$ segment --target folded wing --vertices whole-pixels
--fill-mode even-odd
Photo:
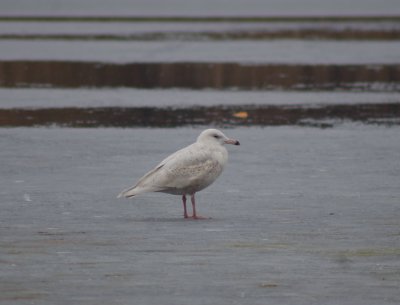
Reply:
[[[117,197],[131,197],[144,192],[161,192],[174,193],[178,194],[184,192],[193,190],[210,184],[219,174],[222,169],[216,161],[211,158],[211,154],[209,150],[202,147],[199,143],[195,143],[174,153],[162,161],[153,169],[144,175],[134,186],[127,189],[120,193]]]

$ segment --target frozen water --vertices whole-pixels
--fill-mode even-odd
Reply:
[[[179,16],[183,15],[188,16],[227,16],[282,15],[286,16],[295,15],[362,15],[395,15],[400,13],[400,7],[397,0],[364,0],[361,5],[357,0],[274,0],[249,0],[245,1],[235,0],[205,0],[201,1],[173,0],[157,0],[153,1],[141,0],[130,1],[126,0],[109,1],[105,0],[72,0],[66,1],[44,0],[22,0],[18,1],[10,0],[2,0],[0,6],[0,11],[5,14],[25,15],[29,14],[36,15],[114,15],[126,16],[137,15],[142,16],[150,15]]]
[[[333,92],[259,91],[232,91],[207,90],[153,89],[149,90],[145,89],[115,88],[77,89],[72,90],[64,89],[45,89],[41,88],[29,89],[14,89],[0,88],[0,108],[4,109],[17,108],[32,108],[103,107],[172,107],[177,108],[182,107],[228,105],[275,105],[279,106],[298,105],[304,105],[308,106],[317,105],[352,104],[368,104],[395,103],[399,102],[399,96],[397,92],[384,92],[380,93],[366,92]]]
[[[299,64],[391,64],[400,62],[400,41],[313,41],[291,40],[253,41],[177,41],[125,42],[103,41],[40,41],[0,40],[0,60],[33,60],[94,61],[119,63],[138,62],[236,62],[258,64],[256,63]]]
[[[82,304],[109,303],[172,304],[267,304],[399,304],[399,204],[400,197],[398,152],[400,148],[399,128],[345,124],[333,129],[284,127],[272,128],[237,128],[227,131],[241,140],[241,150],[230,150],[230,161],[222,177],[211,187],[199,194],[198,205],[203,214],[213,218],[206,221],[184,221],[179,197],[162,194],[148,194],[128,202],[117,200],[115,195],[129,180],[151,168],[153,162],[190,143],[200,130],[191,128],[169,129],[55,129],[30,128],[0,129],[1,203],[0,301],[10,304],[24,304],[28,301],[43,304]]]

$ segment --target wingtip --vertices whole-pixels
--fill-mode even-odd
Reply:
[[[127,192],[122,192],[116,196],[118,197],[116,198],[130,198],[136,196],[134,195],[127,194]]]

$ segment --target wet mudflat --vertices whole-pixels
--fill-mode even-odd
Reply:
[[[97,304],[102,303],[125,304],[133,302],[143,304],[267,304],[396,304],[400,302],[398,288],[400,284],[399,209],[400,192],[398,155],[400,142],[398,127],[381,127],[358,124],[342,124],[332,129],[285,127],[244,127],[225,129],[227,134],[240,139],[241,147],[230,147],[230,160],[226,171],[213,186],[199,193],[198,200],[199,213],[213,218],[203,221],[183,220],[180,197],[163,194],[147,194],[131,200],[115,199],[116,194],[169,153],[192,142],[202,128],[152,129],[0,128],[1,192],[0,236],[1,252],[0,302],[6,304]]]
[[[51,61],[0,61],[0,86],[9,87],[39,87],[44,86],[61,88],[106,87],[160,88],[219,89],[264,90],[268,89],[293,90],[343,90],[394,91],[399,92],[400,74],[400,66],[396,64],[373,64],[363,65],[359,64],[349,65],[331,64],[316,65],[306,64],[279,64],[223,63],[204,62],[160,63],[155,62],[149,63],[118,64],[97,62]]]
[[[366,124],[390,125],[400,125],[400,103],[394,103],[382,104],[331,105],[321,106],[257,106],[217,106],[205,107],[201,106],[186,108],[128,107],[64,108],[16,109],[0,109],[0,126],[7,127],[13,127],[24,126],[29,127],[50,126],[73,127],[167,127],[211,125],[219,127],[246,126],[271,126],[286,125],[332,127],[344,121],[362,122]]]

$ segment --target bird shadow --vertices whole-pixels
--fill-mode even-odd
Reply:
[[[178,223],[185,222],[192,222],[205,221],[212,220],[212,218],[211,217],[195,219],[191,217],[187,218],[179,217],[172,218],[172,217],[161,218],[163,217],[125,217],[124,220],[128,222],[136,222],[157,223],[161,223],[174,222]]]

